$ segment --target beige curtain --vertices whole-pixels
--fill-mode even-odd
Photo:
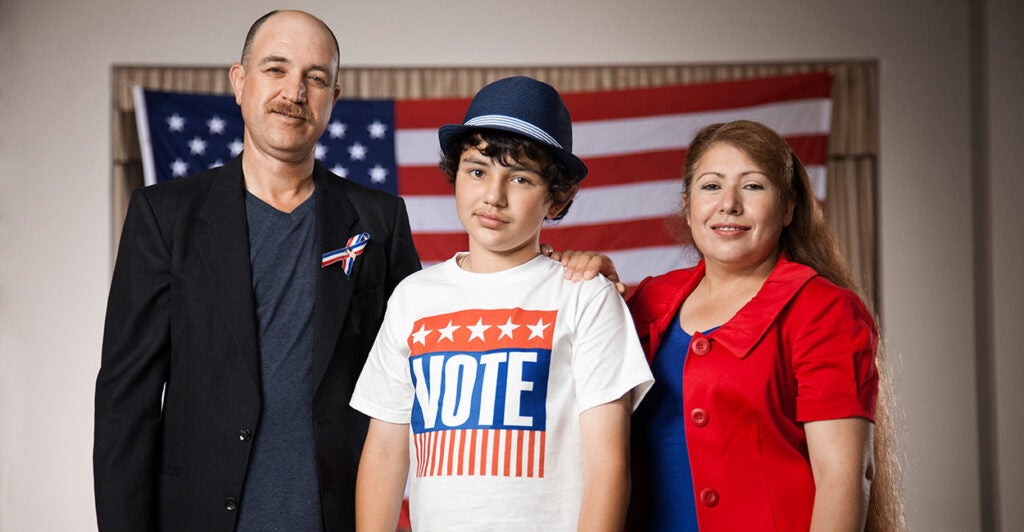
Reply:
[[[779,76],[825,70],[833,75],[833,113],[830,137],[827,185],[826,216],[835,229],[853,270],[868,297],[877,301],[877,216],[876,212],[878,111],[877,102],[877,63],[873,61],[842,61],[834,62],[565,67],[443,68],[342,68],[342,97],[370,98],[469,97],[488,82],[512,75],[528,75],[545,81],[565,92],[634,88]],[[114,162],[113,167],[113,238],[117,241],[131,191],[142,184],[142,169],[136,131],[131,86],[138,85],[155,90],[226,94],[231,92],[225,67],[116,66],[113,73]]]

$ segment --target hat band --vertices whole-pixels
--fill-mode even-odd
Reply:
[[[522,133],[560,149],[564,149],[554,138],[542,129],[528,122],[513,117],[502,115],[483,115],[470,119],[464,123],[465,126],[486,127],[497,127],[508,128]]]

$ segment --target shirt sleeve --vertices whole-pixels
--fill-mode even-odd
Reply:
[[[601,278],[587,283],[601,282],[602,286],[582,307],[576,317],[576,332],[573,350],[573,370],[580,412],[615,400],[632,390],[632,409],[636,408],[654,381],[625,303],[612,284]]]
[[[408,367],[409,351],[406,341],[408,331],[403,331],[402,304],[403,291],[400,285],[391,298],[382,325],[355,387],[350,403],[351,407],[373,418],[392,423],[401,424],[410,423],[414,390]]]
[[[878,338],[873,318],[858,297],[851,292],[833,287],[827,291],[814,288],[799,296],[802,301],[815,303],[804,312],[799,306],[795,312],[804,316],[799,329],[794,331],[792,352],[793,368],[797,384],[797,421],[804,422],[855,417],[874,420],[876,401],[878,390],[878,376],[875,360]]]

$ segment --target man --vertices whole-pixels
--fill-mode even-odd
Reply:
[[[230,67],[231,83],[245,122],[244,153],[226,166],[135,192],[128,210],[111,286],[96,394],[94,466],[97,513],[100,531],[188,530],[353,530],[355,477],[368,419],[348,406],[351,392],[382,320],[387,299],[398,281],[420,268],[402,199],[341,180],[314,162],[315,145],[339,96],[337,40],[323,22],[303,12],[279,11],[255,21],[247,37],[240,63]]]

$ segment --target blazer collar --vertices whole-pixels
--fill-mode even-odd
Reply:
[[[763,337],[779,315],[804,285],[817,275],[816,271],[805,265],[791,261],[783,254],[757,294],[731,319],[720,327],[711,337],[712,341],[720,343],[738,358],[745,358]]]
[[[350,276],[346,276],[340,264],[318,270],[315,309],[313,375],[314,391],[318,388],[335,350],[342,325],[345,321],[358,273],[365,261],[355,260]],[[349,238],[357,233],[358,214],[345,192],[340,178],[330,173],[317,162],[313,174],[316,190],[317,226],[317,248],[320,255],[345,247]]]
[[[211,187],[198,216],[196,243],[207,269],[207,275],[212,279],[218,293],[217,300],[230,326],[230,331],[243,358],[242,362],[251,377],[256,390],[260,390],[260,374],[258,332],[253,294],[247,218],[245,207],[245,189],[241,166],[241,157],[237,157],[223,167],[214,171],[220,174],[212,180]]]

